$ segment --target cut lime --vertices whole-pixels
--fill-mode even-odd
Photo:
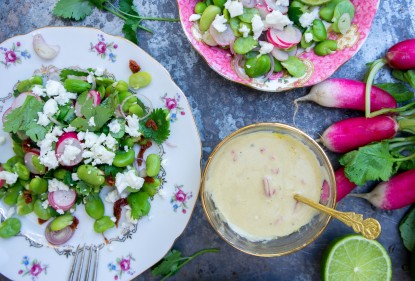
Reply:
[[[347,235],[331,243],[325,253],[322,266],[323,272],[323,280],[331,281],[352,280],[390,281],[392,277],[392,272],[391,261],[384,247],[378,242],[374,240],[369,240],[360,235]]]
[[[303,4],[311,6],[316,6],[325,4],[331,1],[332,0],[300,0]]]

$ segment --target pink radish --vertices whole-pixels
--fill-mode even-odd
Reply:
[[[95,90],[90,90],[88,93],[87,99],[88,98],[92,99],[94,107],[95,106],[96,106],[100,105],[101,101],[101,96],[99,92]]]
[[[389,181],[378,184],[370,193],[364,194],[352,194],[353,196],[365,199],[375,206],[382,209],[386,210],[390,210],[399,209],[408,205],[415,203],[415,190],[413,187],[415,180],[415,169],[401,173],[393,177]]]
[[[257,7],[256,8],[259,12],[259,14],[262,20],[265,21],[267,15],[271,13],[270,12],[269,10],[266,6],[259,4],[255,6]]]
[[[45,237],[48,242],[53,245],[61,245],[67,242],[73,235],[76,229],[72,227],[72,225],[67,226],[64,228],[60,230],[56,231],[52,231],[50,227],[51,223],[51,221],[47,226],[45,230]]]
[[[346,176],[344,171],[344,167],[342,167],[335,171],[335,176],[337,188],[337,196],[336,201],[338,202],[341,200],[353,190],[356,186],[356,184],[350,181]]]
[[[228,46],[235,41],[236,38],[229,24],[226,24],[227,29],[223,32],[220,32],[216,30],[216,28],[212,25],[210,26],[209,31],[209,32],[216,43],[221,46]]]
[[[339,153],[344,153],[373,142],[391,138],[395,136],[398,131],[399,127],[398,123],[392,118],[388,116],[381,115],[372,118],[358,117],[342,120],[333,124],[325,130],[320,139],[325,146],[331,151]]]
[[[267,32],[267,41],[272,44],[278,48],[285,49],[287,49],[293,46],[295,44],[290,44],[284,43],[277,37],[276,32],[278,30],[270,28]]]
[[[50,206],[51,206],[56,210],[61,210],[66,211],[70,209],[74,204],[76,199],[76,193],[74,190],[70,189],[68,190],[58,190],[53,192],[49,192],[48,195],[48,199]]]
[[[301,31],[297,28],[293,26],[288,26],[283,29],[285,30],[275,30],[275,34],[278,39],[284,44],[297,44],[301,41],[302,35]]]
[[[274,47],[274,48],[271,53],[273,56],[275,58],[280,61],[286,61],[288,59],[289,55],[288,53],[278,48]]]
[[[347,79],[333,78],[324,81],[312,87],[312,88],[308,95],[294,100],[295,104],[301,101],[313,101],[320,105],[329,107],[360,110],[365,111],[365,83],[358,81]],[[385,108],[396,108],[397,104],[394,98],[390,94],[383,90],[372,85],[371,105],[373,112]]]
[[[288,11],[288,7],[284,6],[277,5],[275,0],[266,0],[264,1],[267,7],[272,11],[272,10],[279,11],[283,14],[286,14]]]
[[[83,160],[82,155],[83,149],[80,142],[77,137],[77,133],[73,132],[66,132],[60,137],[56,145],[56,156],[58,160],[61,165],[70,167],[78,164]]]
[[[371,96],[375,95],[371,91],[371,87],[373,84],[376,73],[386,64],[387,64],[392,68],[400,70],[407,70],[415,68],[415,38],[407,40],[398,43],[391,47],[387,52],[384,58],[376,60],[372,63],[369,71],[367,76],[366,95],[366,110],[365,108],[366,117],[370,117],[371,111],[375,110],[371,106]]]
[[[33,157],[35,156],[39,156],[40,154],[40,150],[38,149],[30,149],[29,151],[25,153],[24,157],[24,161],[25,165],[32,174],[43,174],[47,171],[45,169],[41,170],[38,170],[33,163]]]

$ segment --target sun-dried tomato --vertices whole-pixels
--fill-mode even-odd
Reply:
[[[26,204],[28,204],[32,202],[33,200],[31,193],[29,190],[25,190],[23,193],[24,199]]]
[[[147,176],[147,177],[144,178],[145,183],[154,183],[155,181],[156,180],[152,177]]]
[[[27,139],[23,141],[22,144],[22,148],[24,152],[29,152],[32,148],[30,139]]]
[[[148,119],[145,124],[145,126],[154,130],[155,131],[159,130],[158,129],[157,123],[152,119]]]
[[[128,203],[126,198],[120,198],[114,203],[113,212],[114,216],[116,219],[115,223],[116,227],[118,227],[118,223],[121,216],[122,208],[122,207],[127,205]]]
[[[143,160],[144,154],[147,149],[152,146],[152,142],[148,140],[147,139],[145,143],[140,145],[140,149],[137,156],[137,162],[138,166],[141,166],[143,162]]]
[[[141,68],[135,60],[129,60],[129,67],[132,72],[135,73],[139,72],[141,69]]]
[[[70,224],[70,228],[73,230],[76,230],[79,223],[79,221],[74,215],[73,220],[73,221],[71,225]]]
[[[38,223],[41,225],[45,223],[46,222],[48,221],[46,220],[45,220],[38,218]]]

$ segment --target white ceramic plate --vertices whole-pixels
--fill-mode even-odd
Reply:
[[[75,215],[81,220],[78,229],[68,243],[58,248],[49,247],[44,237],[44,225],[39,225],[36,216],[32,214],[22,218],[22,230],[19,236],[6,240],[0,238],[0,272],[12,280],[67,280],[75,249],[79,244],[96,245],[100,247],[100,256],[98,280],[130,280],[152,266],[166,254],[188,223],[198,195],[201,170],[201,143],[197,128],[189,105],[185,96],[173,81],[170,75],[159,63],[137,46],[122,38],[106,34],[97,29],[73,27],[51,27],[37,30],[28,34],[11,38],[0,44],[0,111],[2,115],[12,102],[12,89],[16,82],[32,76],[35,71],[44,75],[50,75],[57,68],[76,66],[83,68],[104,68],[118,79],[127,80],[131,72],[128,66],[129,59],[136,60],[144,71],[150,72],[153,80],[150,86],[138,91],[150,99],[155,107],[167,108],[171,114],[171,134],[166,144],[160,147],[152,148],[162,155],[162,190],[152,201],[149,216],[142,219],[136,225],[126,224],[123,215],[119,228],[104,233],[109,242],[105,245],[103,236],[94,233],[92,228],[93,220],[85,214],[83,206],[78,206]],[[48,43],[60,46],[60,52],[56,58],[50,61],[44,60],[37,56],[32,46],[33,34],[40,33]],[[12,142],[8,135],[1,130],[0,136],[6,136],[6,142],[0,146],[0,162],[4,162],[13,155]],[[9,207],[0,200],[0,218],[6,216]],[[112,216],[110,207],[106,205],[106,214]]]

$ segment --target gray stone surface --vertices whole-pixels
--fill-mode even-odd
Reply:
[[[155,31],[153,35],[140,32],[140,46],[167,68],[175,81],[187,96],[193,110],[203,143],[203,164],[216,144],[224,137],[234,130],[248,124],[264,121],[273,121],[291,124],[294,110],[293,99],[304,95],[308,89],[301,89],[280,93],[264,93],[227,81],[211,70],[200,56],[196,53],[188,42],[178,23],[147,22],[144,24]],[[329,242],[340,236],[351,233],[349,228],[336,221],[332,221],[321,237],[304,249],[291,255],[277,258],[260,258],[241,253],[222,241],[206,220],[199,200],[187,228],[173,246],[188,255],[202,248],[219,247],[222,251],[218,254],[206,254],[184,267],[172,280],[320,280],[320,261],[323,251]],[[362,79],[366,69],[365,64],[383,55],[388,47],[400,40],[415,37],[415,8],[413,0],[382,0],[370,34],[360,52],[336,72],[333,76]],[[0,42],[12,36],[29,32],[39,27],[48,26],[80,25],[96,27],[110,34],[121,35],[122,22],[109,14],[96,11],[82,22],[63,21],[52,16],[51,12],[56,0],[0,0]],[[361,200],[346,197],[339,205],[337,209],[360,212],[367,216],[373,216],[381,222],[383,230],[379,240],[388,250],[391,257],[394,271],[393,279],[402,281],[410,280],[407,267],[409,257],[400,240],[397,226],[406,209],[389,212],[377,210]],[[311,104],[302,104],[297,119],[297,126],[316,138],[332,122],[358,114],[351,111],[327,109]],[[138,6],[143,15],[178,17],[176,0],[139,0]],[[155,280],[148,271],[133,280]],[[390,79],[387,71],[383,71],[377,79],[382,82]],[[334,167],[338,167],[338,155],[329,154]],[[0,280],[8,280],[0,274]],[[358,192],[369,188],[361,187]]]

